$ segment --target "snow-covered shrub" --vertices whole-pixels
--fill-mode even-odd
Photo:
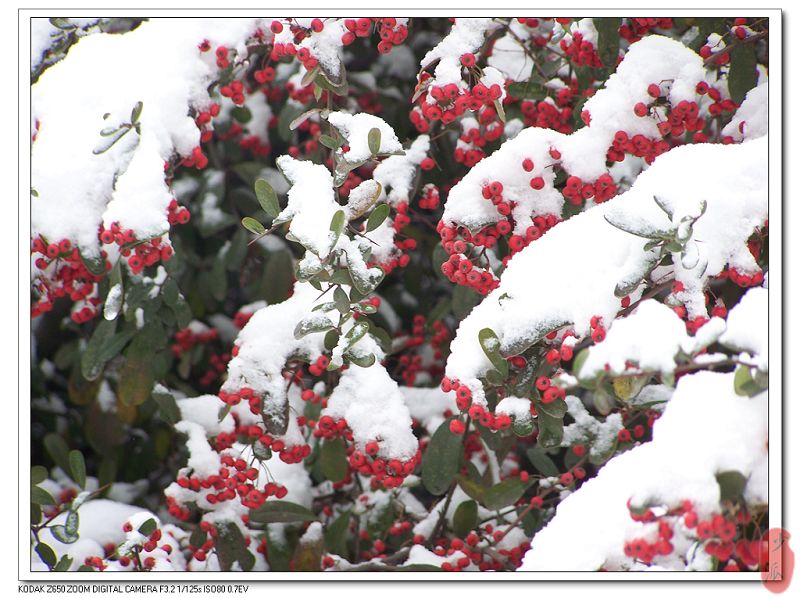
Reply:
[[[744,18],[421,18],[85,19],[34,19],[32,58],[31,284],[34,351],[32,361],[31,567],[38,570],[320,571],[491,570],[757,570],[767,521],[767,268],[767,22]]]

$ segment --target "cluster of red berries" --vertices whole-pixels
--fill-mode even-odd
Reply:
[[[172,246],[164,242],[162,237],[154,237],[148,240],[139,241],[132,229],[122,229],[117,222],[111,224],[110,229],[100,228],[99,237],[103,244],[116,244],[120,247],[119,251],[121,256],[126,259],[132,274],[140,274],[145,268],[156,264],[160,261],[168,261],[175,254]],[[179,212],[170,206],[168,218],[171,224],[180,220],[181,224],[188,221],[189,211],[181,207]],[[174,202],[177,206],[177,201],[173,199],[170,205]],[[175,214],[180,213],[180,218]]]
[[[433,549],[433,553],[440,557],[449,558],[440,566],[444,570],[450,572],[460,572],[474,563],[481,571],[504,570],[503,563],[487,551],[480,549],[486,545],[500,542],[505,537],[505,531],[494,526],[490,523],[485,523],[479,531],[471,531],[463,538],[438,538]],[[496,553],[502,557],[508,558],[515,567],[519,566],[525,553],[530,547],[530,543],[526,541],[511,548],[497,548]],[[423,544],[426,540],[422,534],[415,534],[412,540],[414,544]]]
[[[41,236],[32,241],[31,253],[41,255],[34,262],[36,268],[43,272],[55,264],[54,272],[41,276],[34,286],[39,294],[38,300],[34,301],[31,310],[31,317],[34,318],[53,309],[56,299],[67,296],[74,302],[84,301],[85,305],[80,309],[74,310],[71,317],[74,322],[80,324],[94,318],[98,313],[97,308],[102,302],[101,298],[96,296],[96,285],[103,277],[90,273],[85,265],[78,249],[73,247],[69,239],[63,239],[57,243],[49,243]],[[110,270],[111,265],[106,261],[106,270]],[[105,252],[101,252],[101,257],[105,259]]]
[[[581,178],[574,175],[567,177],[562,193],[566,199],[575,205],[580,205],[586,200],[593,198],[596,203],[601,203],[616,195],[617,187],[613,179],[610,174],[606,173],[598,178],[594,183],[584,182]]]
[[[188,327],[175,333],[175,342],[171,346],[171,351],[176,358],[180,358],[185,352],[190,350],[195,346],[199,344],[207,344],[219,338],[219,331],[213,328],[205,331],[196,332]]]
[[[571,34],[571,39],[562,38],[559,45],[566,56],[577,66],[588,66],[594,68],[601,68],[604,66],[601,61],[598,53],[592,42],[584,39],[583,35],[580,31],[576,31]]]
[[[258,489],[254,484],[259,476],[258,469],[251,467],[242,459],[236,459],[230,455],[222,455],[220,459],[221,465],[219,473],[204,478],[197,476],[179,477],[176,481],[180,487],[197,492],[208,491],[203,495],[210,504],[216,504],[238,498],[241,504],[249,509],[258,508],[271,496],[281,499],[287,495],[287,489],[283,486],[270,482],[264,485],[262,489]]]
[[[308,368],[309,373],[313,376],[319,377],[325,372],[327,368],[330,363],[330,358],[325,355],[321,355]]]
[[[542,404],[550,404],[558,400],[564,400],[566,396],[566,392],[564,388],[552,384],[552,380],[546,376],[543,375],[538,377],[535,383],[536,388],[540,392]]]
[[[411,475],[421,461],[421,453],[419,449],[412,458],[404,461],[397,459],[385,459],[378,456],[380,446],[378,441],[374,440],[366,443],[363,452],[351,446],[352,451],[349,455],[348,461],[352,470],[366,476],[372,476],[371,486],[376,489],[381,487],[389,489],[399,487],[407,476]]]
[[[598,316],[593,316],[590,321],[591,335],[592,339],[594,343],[600,343],[605,339],[606,335],[606,330],[602,322],[602,317]]]
[[[386,18],[375,18],[374,20],[379,27],[378,33],[381,40],[377,46],[378,51],[383,54],[390,53],[394,46],[401,44],[406,40],[408,33],[407,25],[402,24],[398,24],[395,18],[388,17]],[[345,21],[345,26],[351,34],[355,31],[349,27],[349,23],[353,21],[349,19]],[[356,30],[358,30],[358,22],[360,19],[356,22]]]
[[[644,159],[646,163],[651,164],[660,155],[670,150],[669,142],[662,140],[651,139],[641,134],[637,134],[631,137],[624,131],[618,131],[615,135],[612,144],[607,153],[607,160],[614,162],[620,162],[625,160],[626,154],[630,154]]]
[[[673,29],[673,22],[671,18],[630,18],[628,23],[621,25],[619,29],[619,36],[631,43],[638,41],[644,36],[654,29]]]
[[[503,262],[505,266],[512,255],[517,253],[539,238],[546,232],[562,221],[553,214],[534,216],[533,223],[526,230],[524,235],[511,235],[508,240],[509,248],[509,255],[504,258]],[[504,220],[497,223],[497,228],[503,232],[509,227],[503,225]]]
[[[430,182],[422,188],[422,193],[419,202],[420,209],[436,210],[440,204],[440,195],[438,187]],[[426,158],[425,160],[430,160],[430,158]]]
[[[573,132],[572,117],[573,109],[566,103],[560,108],[555,105],[549,99],[545,99],[538,102],[531,100],[523,100],[520,105],[522,112],[524,122],[526,127],[536,127],[552,129],[565,134]],[[569,90],[565,89],[559,92],[558,96],[560,100],[566,99],[566,95]]]
[[[248,311],[240,310],[235,314],[233,319],[233,323],[236,328],[241,329],[247,324],[252,317],[256,311]]]
[[[546,352],[545,358],[548,363],[552,365],[556,365],[563,361],[570,361],[573,356],[573,349],[575,341],[575,333],[571,330],[566,330],[563,334],[560,340],[560,348],[553,347]],[[553,330],[544,337],[551,344],[558,339],[559,334],[559,330]]]
[[[207,167],[208,163],[208,158],[204,155],[200,146],[196,146],[188,156],[182,159],[181,164],[186,167],[194,167],[201,170]]]
[[[719,278],[723,279],[727,278],[739,286],[746,288],[761,285],[765,279],[762,270],[750,275],[738,272],[735,268],[729,268],[720,273]]]
[[[499,280],[491,271],[482,269],[475,267],[472,261],[464,256],[460,253],[453,253],[441,267],[442,272],[450,281],[473,289],[481,295],[485,295],[499,286]],[[463,241],[456,241],[455,243],[465,245]]]

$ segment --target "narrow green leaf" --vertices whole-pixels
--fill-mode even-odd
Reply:
[[[241,222],[244,227],[249,231],[254,234],[258,235],[262,234],[267,231],[264,226],[257,220],[251,217],[244,217]]]
[[[333,249],[344,229],[346,218],[344,210],[338,210],[334,215],[330,223],[331,241],[329,247]]]
[[[311,333],[327,331],[335,327],[334,325],[327,316],[320,314],[315,314],[300,320],[295,327],[294,332],[295,339],[299,339],[304,337]]]
[[[622,20],[618,17],[594,17],[592,20],[598,34],[597,50],[602,63],[606,68],[615,69],[617,58],[619,54],[619,45],[620,37],[618,31]]]
[[[77,450],[73,450],[69,452],[70,477],[79,485],[81,489],[85,489],[86,477],[86,468],[84,458],[81,452]]]
[[[745,97],[748,91],[755,87],[758,79],[757,62],[755,51],[755,44],[749,43],[745,44],[737,44],[730,52],[730,67],[728,77],[728,88],[732,99],[736,104],[741,104]]]
[[[330,149],[336,150],[343,145],[343,141],[334,138],[328,135],[320,135],[319,142],[324,146]]]
[[[55,505],[59,503],[55,499],[49,492],[38,486],[31,486],[31,502],[37,505]]]
[[[255,559],[252,554],[247,548],[245,539],[236,523],[228,521],[217,525],[218,534],[215,540],[216,553],[219,560],[221,571],[231,571],[234,563],[238,562],[242,571],[250,571],[255,563]]]
[[[348,470],[347,452],[343,440],[339,438],[325,440],[322,444],[320,454],[321,468],[323,473],[327,479],[333,482],[338,482],[342,480],[346,477]]]
[[[381,142],[381,131],[377,128],[372,128],[368,134],[368,146],[370,151],[373,156],[378,154],[380,152]]]
[[[380,226],[386,219],[389,216],[390,210],[389,204],[381,203],[374,208],[367,219],[366,226],[366,232],[371,232]]]
[[[50,456],[57,465],[66,473],[70,472],[69,450],[64,440],[58,435],[54,433],[49,433],[44,438],[44,446]]]
[[[459,537],[463,538],[478,525],[478,510],[476,500],[470,500],[461,503],[456,510],[453,517],[453,531]]]
[[[32,467],[30,477],[31,485],[38,485],[49,477],[49,473],[47,469],[42,466],[38,465]]]
[[[74,543],[79,539],[77,535],[70,534],[64,525],[57,525],[50,527],[52,535],[60,542],[66,544],[70,544]]]
[[[559,471],[558,469],[552,460],[541,447],[537,445],[527,450],[526,455],[538,472],[543,475],[549,477],[559,476]]]
[[[730,501],[737,501],[742,497],[747,480],[743,474],[738,471],[732,470],[727,471],[716,473],[716,479],[720,489],[720,499]]]
[[[500,341],[495,332],[489,328],[484,328],[479,331],[478,338],[480,344],[485,354],[497,372],[498,372],[503,380],[508,374],[508,363],[500,354]]]
[[[250,511],[250,521],[257,523],[291,523],[298,522],[315,521],[316,517],[313,512],[302,506],[289,501],[275,500],[269,500],[260,507]]]
[[[131,113],[131,124],[136,124],[138,123],[143,110],[143,101],[138,101],[134,106]]]
[[[35,547],[36,552],[44,563],[52,570],[55,565],[56,565],[57,559],[56,555],[52,548],[48,545],[40,542]]]
[[[346,540],[350,522],[352,517],[351,510],[347,510],[340,515],[336,520],[326,527],[324,534],[325,549],[329,552],[344,557],[348,557]]]
[[[276,192],[267,180],[263,179],[257,179],[254,186],[257,199],[261,207],[270,218],[275,219],[281,211]]]
[[[445,493],[454,479],[458,471],[463,452],[461,436],[453,434],[448,427],[453,418],[448,418],[439,427],[432,436],[427,449],[423,457],[422,468],[422,482],[426,489],[434,495],[440,495]]]
[[[484,496],[484,505],[491,510],[499,510],[516,502],[524,493],[529,484],[516,477],[507,479],[493,486],[487,490]]]
[[[67,555],[63,555],[56,565],[53,571],[59,572],[63,572],[68,571],[73,562],[73,559]]]
[[[174,397],[171,393],[163,390],[154,390],[152,396],[159,408],[159,413],[162,419],[171,425],[174,425],[181,420],[181,415],[180,410]]]
[[[143,535],[150,536],[157,528],[157,524],[154,518],[147,518],[139,527],[137,531]]]

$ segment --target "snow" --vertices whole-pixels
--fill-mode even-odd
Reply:
[[[674,104],[684,99],[695,100],[694,87],[706,75],[700,57],[680,43],[665,37],[651,35],[632,45],[615,73],[610,76],[605,86],[586,102],[584,108],[591,116],[591,124],[567,136],[552,130],[530,127],[504,143],[497,151],[477,164],[450,192],[442,219],[449,224],[460,224],[476,230],[501,218],[493,205],[482,197],[482,185],[498,179],[504,184],[503,198],[518,204],[513,213],[517,224],[516,232],[524,231],[529,224],[525,217],[553,213],[561,216],[563,197],[553,188],[554,174],[551,165],[558,162],[548,155],[550,147],[560,150],[560,162],[567,172],[586,181],[593,181],[606,172],[606,153],[617,131],[624,130],[630,135],[642,134],[651,138],[658,137],[657,120],[651,117],[640,118],[633,113],[633,106],[638,102],[650,102],[646,87],[653,81],[673,80],[668,98]],[[537,191],[530,188],[530,179],[540,175],[545,181],[544,189]],[[520,164],[525,158],[533,159],[535,169],[531,172],[524,171]]]
[[[331,235],[330,224],[334,216],[342,207],[335,200],[332,175],[325,166],[308,161],[297,160],[287,155],[282,155],[275,161],[278,167],[291,184],[288,194],[288,205],[278,216],[277,221],[291,220],[289,230],[293,237],[311,251],[321,258],[327,257],[334,245],[334,240]]]
[[[439,388],[421,388],[401,386],[400,390],[411,415],[416,420],[432,435],[445,419],[444,412],[449,409],[453,414],[458,411],[455,400],[454,393],[445,393]]]
[[[378,154],[387,154],[401,151],[402,147],[392,127],[379,117],[366,113],[352,114],[340,111],[330,113],[327,118],[330,123],[347,139],[348,151],[344,152],[339,151],[341,156],[349,162],[354,163],[365,161],[372,157],[368,144],[368,135],[371,129],[376,128],[381,132],[380,144]]]
[[[512,19],[509,26],[509,32],[505,34],[496,41],[492,49],[491,55],[487,59],[487,64],[502,72],[509,79],[516,82],[527,81],[531,75],[534,64],[532,60],[526,53],[520,42],[529,42],[531,37],[530,28],[519,23],[516,19]]]
[[[420,62],[420,66],[423,70],[438,60],[431,85],[442,86],[453,83],[463,85],[461,74],[462,66],[460,62],[461,55],[468,53],[473,53],[482,46],[486,34],[500,27],[501,23],[491,18],[456,18],[454,23],[448,35],[432,49],[427,52]],[[431,96],[428,101],[434,101]]]
[[[605,216],[613,214],[624,222],[645,224],[653,230],[672,227],[686,216],[696,214],[700,202],[707,201],[707,212],[695,222],[693,238],[704,241],[697,244],[699,254],[706,267],[684,268],[677,259],[675,276],[687,289],[682,295],[690,316],[706,314],[704,288],[709,277],[718,275],[728,264],[740,271],[752,272],[752,257],[747,249],[747,241],[756,227],[761,226],[767,216],[766,163],[766,137],[737,145],[702,144],[678,147],[661,156],[637,180],[629,191],[558,225],[512,258],[501,278],[500,286],[483,300],[461,323],[452,343],[445,374],[469,385],[473,392],[473,400],[483,401],[483,391],[477,379],[491,367],[478,341],[478,331],[487,327],[492,328],[501,340],[501,352],[513,352],[539,339],[552,330],[566,324],[573,324],[578,337],[588,333],[591,316],[600,315],[606,323],[613,321],[621,305],[614,292],[617,281],[642,279],[658,254],[643,251],[647,239],[623,231],[607,222]],[[653,200],[655,194],[673,211],[672,223]],[[725,168],[709,169],[708,164],[726,164]],[[541,285],[546,285],[548,293],[540,293]],[[447,204],[455,195],[455,187]]]
[[[749,352],[755,359],[758,368],[763,371],[768,371],[768,313],[769,298],[767,289],[756,287],[750,289],[732,309],[728,315],[726,331],[720,336],[720,342],[726,346],[736,350]]]
[[[617,438],[617,434],[623,427],[622,418],[619,413],[613,413],[607,416],[603,422],[593,417],[587,410],[579,398],[574,396],[567,396],[565,400],[567,405],[568,412],[574,422],[564,427],[564,434],[561,446],[568,447],[578,444],[590,444],[590,456],[597,457],[608,454]]]
[[[530,407],[532,402],[528,399],[510,396],[501,400],[497,405],[495,409],[495,413],[500,414],[507,414],[512,417],[515,421],[523,422],[531,419]]]
[[[345,214],[347,221],[352,220],[366,214],[381,194],[382,189],[380,183],[372,179],[367,179],[351,190],[348,198],[348,202],[345,208]]]
[[[210,102],[207,89],[217,72],[210,56],[199,53],[197,46],[204,38],[216,45],[238,46],[255,28],[258,21],[251,19],[165,19],[147,21],[128,34],[95,34],[82,38],[69,50],[69,57],[46,70],[31,90],[32,114],[41,123],[31,153],[32,185],[40,195],[32,202],[31,235],[43,234],[49,240],[71,239],[87,256],[99,255],[98,226],[116,221],[133,230],[140,239],[167,232],[167,206],[172,197],[164,178],[164,164],[175,152],[185,157],[199,144],[200,132],[188,112],[192,106],[205,106]],[[103,139],[98,132],[105,127],[129,122],[132,107],[142,101],[141,134],[131,131],[107,151],[96,156],[93,151]]]
[[[389,376],[385,369],[377,363],[367,368],[351,366],[343,373],[338,384],[329,398],[327,408],[323,410],[323,415],[329,415],[335,419],[344,418],[352,431],[357,448],[363,452],[366,444],[374,439],[379,442],[379,457],[386,459],[398,459],[405,461],[414,457],[419,445],[411,430],[411,416],[398,386]]]
[[[221,389],[227,392],[235,392],[244,387],[251,388],[254,392],[265,396],[265,411],[274,415],[282,414],[287,401],[286,384],[282,372],[287,360],[295,356],[303,356],[313,360],[322,353],[324,333],[309,333],[300,339],[294,339],[294,330],[297,323],[310,313],[313,305],[326,302],[324,297],[317,302],[319,292],[309,284],[297,283],[292,296],[284,302],[262,308],[255,313],[239,334],[236,343],[239,347],[238,355],[232,358],[228,365],[228,377]]]
[[[389,156],[377,165],[373,173],[373,179],[381,184],[383,189],[381,199],[394,206],[401,202],[409,202],[411,190],[418,166],[427,155],[430,147],[430,139],[428,135],[419,135],[402,156]]]
[[[722,130],[722,134],[731,136],[736,141],[756,138],[766,135],[768,131],[768,85],[765,78],[758,86],[748,91],[742,103],[731,120]]]
[[[719,489],[715,476],[718,472],[735,470],[747,477],[754,471],[759,473],[749,479],[746,492],[751,496],[766,496],[766,476],[762,474],[767,458],[767,392],[752,398],[738,396],[734,391],[733,374],[699,372],[680,379],[672,399],[653,427],[653,440],[613,458],[590,480],[558,505],[555,516],[546,527],[534,536],[521,568],[528,571],[596,570],[604,567],[610,570],[629,569],[633,562],[623,554],[624,541],[628,538],[642,534],[646,524],[634,522],[630,517],[626,503],[630,497],[632,506],[659,505],[678,507],[683,499],[691,500],[701,519],[719,510]]]
[[[221,405],[220,399],[215,395],[203,395],[198,397],[178,399],[176,402],[180,412],[182,420],[196,424],[202,427],[208,436],[213,436],[222,432],[229,433],[233,431],[234,427],[234,423],[232,419],[227,417],[221,421],[219,419],[219,413]]]
[[[589,350],[589,355],[578,374],[580,378],[591,378],[607,370],[611,375],[628,373],[627,361],[636,364],[635,371],[671,372],[675,367],[675,358],[688,338],[684,323],[671,308],[651,298],[641,303],[630,316],[615,321],[604,341]]]

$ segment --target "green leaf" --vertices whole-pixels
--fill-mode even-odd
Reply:
[[[149,518],[142,523],[139,527],[137,531],[143,535],[150,536],[157,528],[157,524],[154,518]]]
[[[381,144],[381,133],[380,129],[376,128],[372,128],[368,134],[368,147],[370,151],[373,156],[378,154],[380,150]]]
[[[252,114],[250,110],[245,106],[235,106],[231,111],[231,116],[238,122],[244,124],[249,122],[252,118]]]
[[[79,516],[77,510],[70,510],[67,515],[65,523],[65,530],[66,534],[70,537],[78,537],[79,521]]]
[[[303,108],[295,106],[289,103],[285,103],[279,114],[277,131],[279,136],[283,141],[288,143],[292,137],[292,130],[289,125],[294,124],[295,119],[304,112]]]
[[[390,210],[389,204],[381,203],[374,208],[367,219],[366,226],[366,232],[371,232],[380,226],[386,219],[389,216]]]
[[[352,517],[350,509],[341,514],[338,518],[326,527],[324,534],[325,549],[329,552],[344,557],[348,557],[347,550],[346,540],[350,522]]]
[[[81,357],[81,374],[88,380],[94,380],[99,377],[109,357],[106,349],[116,329],[116,322],[103,319],[99,321]]]
[[[38,465],[32,467],[30,477],[31,485],[38,485],[49,477],[49,473],[47,469],[42,466]]]
[[[323,473],[327,479],[333,482],[338,482],[342,480],[346,477],[348,470],[347,452],[343,440],[339,438],[325,440],[322,444],[320,454],[321,468]]]
[[[743,495],[747,480],[743,474],[738,471],[732,470],[727,471],[716,473],[716,479],[720,489],[720,496],[721,500],[729,501],[733,502],[739,500]]]
[[[506,116],[505,111],[502,104],[499,100],[495,99],[493,102],[494,107],[500,121],[504,124],[506,123]]]
[[[54,497],[47,491],[40,487],[35,485],[31,487],[31,502],[38,505],[54,505],[58,504]]]
[[[73,450],[69,452],[70,477],[79,485],[81,489],[85,489],[86,477],[86,469],[84,457],[80,451],[76,450]]]
[[[506,90],[508,95],[518,98],[530,98],[543,99],[548,93],[548,89],[541,84],[531,79],[526,82],[513,83],[507,86]]]
[[[275,219],[281,211],[276,192],[267,180],[263,179],[257,179],[254,186],[257,199],[261,207],[270,218]]]
[[[128,352],[127,358],[119,373],[119,381],[117,389],[117,396],[125,406],[136,406],[141,404],[151,397],[155,380],[152,358]]]
[[[56,525],[49,528],[53,536],[60,542],[66,544],[71,544],[75,542],[79,539],[77,535],[70,534],[64,525]]]
[[[216,553],[219,560],[221,571],[231,571],[234,563],[238,562],[242,571],[250,571],[255,563],[255,558],[247,548],[244,538],[238,526],[232,521],[228,521],[221,524],[217,524],[218,534],[215,540]]]
[[[45,436],[43,441],[46,450],[57,466],[61,468],[66,473],[70,471],[69,450],[64,440],[58,435],[54,433],[50,433]]]
[[[461,475],[460,474],[457,478],[458,483],[462,490],[472,499],[482,504],[487,488],[482,485],[477,481]]]
[[[138,124],[143,108],[143,101],[137,101],[132,110],[130,119],[132,124]]]
[[[369,330],[369,324],[364,320],[359,320],[343,335],[346,341],[345,350],[348,349],[354,345],[362,338],[366,335]]]
[[[338,210],[334,215],[330,223],[331,241],[329,247],[332,249],[336,244],[344,229],[346,218],[344,210]]]
[[[319,142],[324,146],[330,149],[336,150],[343,145],[343,140],[338,140],[328,135],[322,134],[319,138]]]
[[[350,351],[346,351],[344,355],[350,362],[360,367],[365,368],[371,367],[376,361],[375,355],[371,353],[364,355],[357,355]]]
[[[334,328],[335,326],[327,316],[320,314],[315,314],[304,318],[297,323],[294,330],[294,339],[300,339],[312,333],[327,331]]]
[[[174,397],[171,393],[160,390],[153,390],[152,397],[159,408],[159,414],[162,419],[170,425],[174,425],[181,420],[181,415],[180,410]]]
[[[476,500],[470,500],[460,503],[453,516],[453,531],[459,537],[463,538],[478,525],[478,510]]]
[[[269,500],[257,509],[250,510],[249,516],[251,522],[260,523],[288,523],[314,521],[317,519],[313,512],[302,506],[289,501],[275,500]]]
[[[251,217],[244,217],[241,222],[244,227],[253,234],[260,235],[266,232],[265,227],[257,220]]]
[[[519,477],[507,479],[493,486],[486,491],[484,496],[483,503],[489,510],[499,510],[514,503],[523,495],[529,484],[522,481]]]
[[[305,111],[300,114],[289,123],[288,127],[290,130],[294,130],[309,118],[313,115],[321,112],[321,109],[317,108],[312,108],[311,110]]]
[[[56,555],[52,548],[48,545],[40,542],[35,547],[36,552],[44,563],[52,570],[55,565],[56,565],[57,559]]]
[[[728,77],[728,87],[732,100],[737,104],[741,104],[748,92],[755,87],[758,79],[757,62],[755,51],[755,44],[750,43],[736,45],[730,52],[730,67]]]
[[[503,379],[508,376],[508,363],[500,354],[500,341],[495,332],[489,328],[484,328],[479,331],[478,338],[480,344],[486,356]]]
[[[737,395],[751,397],[763,391],[760,385],[756,383],[751,374],[750,367],[741,364],[736,370],[734,376],[734,388]]]
[[[453,315],[459,320],[464,319],[479,302],[481,297],[478,293],[467,287],[459,285],[453,290],[452,299]]]
[[[338,331],[334,329],[327,332],[324,338],[324,346],[327,351],[331,351],[338,343],[339,339],[339,335]]]
[[[617,58],[619,54],[619,45],[620,37],[618,32],[621,22],[620,17],[594,17],[592,20],[598,34],[597,50],[602,63],[606,68],[615,69]]]
[[[463,452],[461,436],[453,434],[449,429],[450,421],[455,418],[447,418],[437,429],[431,438],[427,449],[423,457],[422,466],[422,483],[431,494],[440,495],[446,492],[454,479],[458,471]]]
[[[552,460],[541,447],[537,445],[527,450],[526,455],[538,472],[547,477],[552,477],[560,475],[558,469]]]
[[[63,572],[68,571],[73,562],[73,559],[67,555],[63,555],[56,565],[53,571],[59,572]]]
[[[261,287],[263,296],[270,305],[282,302],[287,298],[293,283],[293,262],[291,253],[286,250],[281,250],[276,252],[271,255],[265,269]]]
[[[81,260],[89,272],[94,275],[101,276],[105,274],[105,259],[100,256],[99,255],[91,258],[80,253]]]

